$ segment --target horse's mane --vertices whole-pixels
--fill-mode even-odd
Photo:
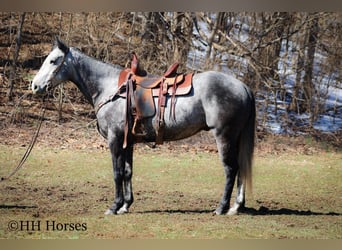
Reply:
[[[120,70],[123,68],[119,65],[113,64],[109,62],[106,62],[94,57],[88,55],[80,49],[75,47],[70,47],[68,46],[63,42],[57,38],[56,41],[55,41],[51,51],[60,46],[63,48],[65,48],[64,51],[69,50],[67,51],[71,50],[78,53],[87,58],[98,63],[107,65],[108,66],[112,67],[116,69]]]
[[[103,61],[99,59],[88,55],[78,48],[74,47],[70,47],[71,50],[76,52],[89,59],[98,63],[107,65],[108,66],[112,67],[116,69],[121,70],[123,67],[119,65],[104,61]]]

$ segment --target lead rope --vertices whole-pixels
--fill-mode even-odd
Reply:
[[[39,132],[43,121],[46,108],[44,104],[45,99],[45,95],[43,98],[40,117],[37,129],[31,140],[31,141],[28,147],[27,148],[25,153],[18,164],[7,177],[2,177],[0,178],[0,182],[7,180],[20,170],[26,161],[31,152],[34,145],[38,137]]]

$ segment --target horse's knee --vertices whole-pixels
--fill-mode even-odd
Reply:
[[[124,176],[125,180],[130,180],[132,178],[132,174],[133,174],[132,170],[129,166],[129,168],[126,167],[124,172]]]

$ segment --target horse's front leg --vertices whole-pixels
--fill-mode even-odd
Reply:
[[[133,201],[132,180],[131,182],[133,171],[132,172],[133,166],[133,144],[132,144],[127,146],[127,147],[124,151],[125,155],[124,172],[124,177],[123,175],[124,183],[124,203],[122,207],[117,211],[117,215],[118,214],[128,213],[129,208],[133,202]]]
[[[123,183],[124,179],[125,159],[125,152],[117,141],[118,140],[111,140],[113,141],[109,143],[110,152],[111,152],[113,170],[114,178],[114,186],[115,184],[114,191],[115,193],[113,205],[105,212],[106,215],[113,214],[117,214],[120,208],[123,206],[124,202],[124,198]]]

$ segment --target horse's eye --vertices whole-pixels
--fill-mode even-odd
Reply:
[[[56,61],[58,60],[54,60],[54,59],[50,61],[50,64],[56,64]]]

